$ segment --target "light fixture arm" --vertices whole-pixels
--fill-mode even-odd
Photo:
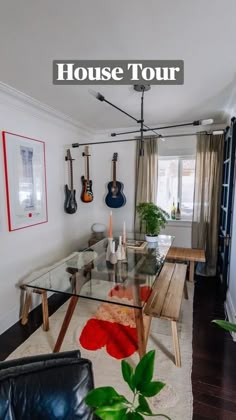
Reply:
[[[161,135],[155,131],[157,130],[161,130],[165,129],[182,127],[191,126],[208,125],[214,123],[213,119],[209,119],[197,120],[190,122],[178,124],[174,124],[166,126],[158,127],[151,128],[144,123],[144,92],[150,89],[150,85],[134,85],[134,90],[141,93],[141,119],[139,120],[130,114],[114,104],[109,101],[100,93],[92,93],[100,102],[105,102],[111,106],[127,116],[132,119],[137,123],[141,125],[139,130],[135,130],[117,133],[113,132],[111,133],[111,137],[115,137],[119,135],[123,135],[130,134],[140,133],[141,146],[140,151],[140,155],[143,155],[144,151],[143,145],[144,139],[144,134],[150,131],[154,132],[157,136]]]

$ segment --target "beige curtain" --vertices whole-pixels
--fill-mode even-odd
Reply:
[[[137,204],[144,202],[152,202],[156,203],[157,197],[158,170],[158,142],[157,137],[151,137],[149,138],[145,138],[143,143],[144,151],[144,155],[140,156],[140,151],[141,141],[137,141],[136,152],[136,159],[135,196],[134,231],[139,233],[139,222],[137,214],[136,209]]]
[[[197,150],[195,176],[194,207],[193,212],[192,235],[192,247],[205,249],[206,255],[206,263],[197,264],[197,274],[208,276],[215,276],[216,270],[218,247],[218,231],[220,208],[220,201],[222,177],[223,150],[224,140],[223,135],[214,135],[199,134],[197,137]]]

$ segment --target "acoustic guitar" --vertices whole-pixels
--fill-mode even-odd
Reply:
[[[66,183],[65,188],[65,201],[64,206],[65,212],[69,214],[73,214],[76,212],[77,208],[76,195],[76,191],[74,190],[73,181],[73,160],[71,156],[70,149],[67,149],[67,155],[64,159],[69,162],[70,178],[70,190],[68,185]]]
[[[116,180],[116,166],[118,155],[118,153],[114,153],[113,156],[112,162],[113,166],[113,179],[112,181],[108,183],[108,193],[105,199],[105,201],[108,207],[113,208],[119,208],[125,205],[126,201],[126,197],[123,193],[124,184]]]
[[[83,155],[85,158],[85,171],[86,175],[81,177],[82,184],[82,188],[81,199],[84,203],[88,203],[93,201],[92,182],[89,177],[89,159],[90,153],[89,155],[89,150],[88,146],[85,146],[85,152],[84,150]]]

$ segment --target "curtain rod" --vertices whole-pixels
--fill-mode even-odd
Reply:
[[[104,144],[113,143],[128,142],[141,140],[141,138],[140,137],[136,137],[131,139],[113,140],[103,141],[88,143],[74,143],[73,142],[72,147],[75,148],[82,146],[93,145]],[[203,132],[188,133],[179,134],[181,133],[176,134],[166,135],[153,136],[155,135],[149,136],[144,136],[144,141],[145,139],[146,138],[153,138],[163,140],[167,138],[180,137],[190,136],[194,136],[198,134],[202,134],[209,135],[213,134],[213,130],[212,132],[202,131]]]

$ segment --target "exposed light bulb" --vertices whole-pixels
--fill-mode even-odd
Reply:
[[[214,135],[219,135],[224,134],[224,130],[215,130],[211,133]]]
[[[97,99],[101,101],[104,101],[105,98],[104,97],[101,93],[97,92],[92,89],[88,89],[89,93],[95,97]]]
[[[209,125],[214,123],[214,120],[212,119],[202,119],[204,120],[200,120],[200,125]]]

